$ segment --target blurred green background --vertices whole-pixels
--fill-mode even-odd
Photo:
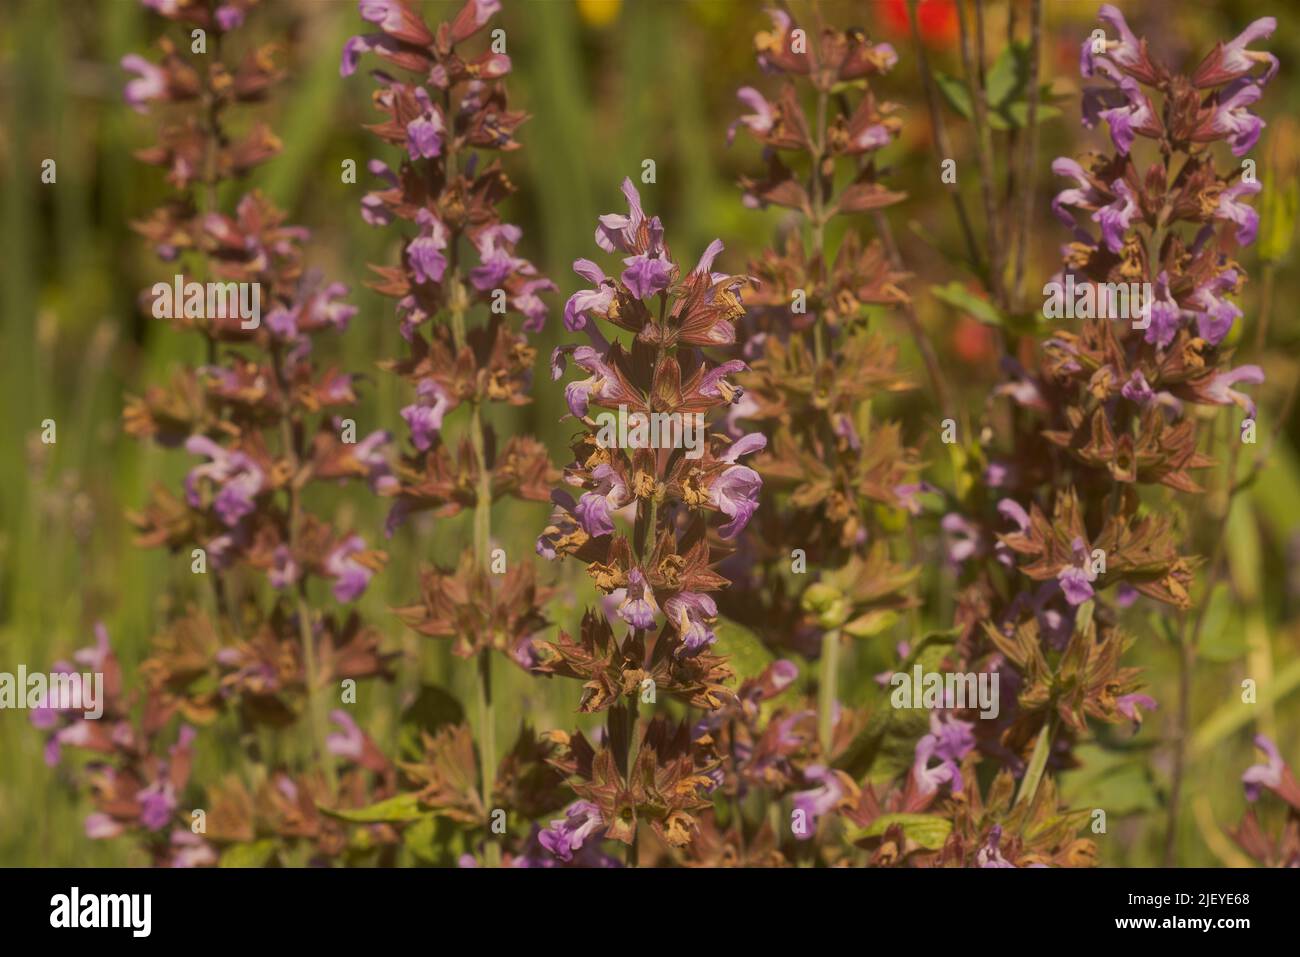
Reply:
[[[165,379],[174,365],[200,361],[199,345],[138,314],[136,295],[168,272],[127,225],[168,195],[161,174],[131,156],[153,140],[153,122],[124,106],[119,59],[130,51],[152,56],[152,38],[175,29],[130,0],[6,0],[0,7],[0,212],[0,670],[40,669],[90,642],[93,622],[105,622],[130,680],[152,634],[179,606],[204,601],[184,558],[133,548],[122,511],[141,505],[152,482],[178,483],[190,457],[127,440],[119,427],[124,396]],[[760,162],[752,144],[725,145],[738,85],[776,91],[753,63],[752,36],[768,24],[759,3],[718,0],[506,0],[502,19],[513,64],[510,99],[533,115],[504,164],[520,189],[506,213],[526,231],[522,249],[560,284],[549,325],[538,341],[541,362],[563,335],[558,308],[579,283],[569,269],[573,258],[592,255],[595,216],[622,208],[618,183],[654,158],[658,181],[640,187],[647,209],[662,215],[676,257],[690,263],[715,235],[728,245],[719,266],[736,273],[772,239],[782,215],[742,208],[736,177]],[[1191,766],[1178,848],[1180,864],[1242,863],[1221,829],[1241,816],[1240,772],[1254,760],[1249,737],[1258,729],[1276,736],[1293,763],[1300,754],[1300,584],[1293,559],[1300,554],[1300,430],[1291,418],[1258,480],[1238,498],[1227,526],[1228,574],[1207,615],[1193,687]],[[374,368],[375,359],[402,351],[390,302],[364,289],[368,263],[396,260],[395,231],[370,229],[358,215],[366,159],[393,156],[361,127],[372,120],[367,76],[338,77],[339,49],[362,25],[351,0],[269,0],[251,16],[245,39],[279,40],[290,77],[264,111],[285,147],[252,181],[314,233],[305,261],[350,286],[360,313],[337,343],[321,342],[322,355],[369,374],[357,427],[399,430],[402,384]],[[901,62],[873,88],[901,105],[906,132],[884,155],[893,184],[911,197],[888,213],[913,278],[908,286],[963,407],[978,411],[998,374],[996,336],[927,293],[931,283],[972,282],[933,251],[958,243],[949,202],[937,187],[937,165],[902,1],[828,3],[824,15],[895,43]],[[1130,623],[1138,637],[1130,662],[1144,666],[1161,708],[1123,748],[1083,747],[1084,767],[1065,776],[1065,794],[1078,805],[1107,807],[1111,832],[1098,838],[1105,865],[1152,864],[1160,859],[1177,679],[1176,655],[1147,610]],[[50,770],[25,711],[0,711],[0,865],[117,865],[138,863],[126,841],[94,842],[83,835],[88,798],[74,787],[70,763]],[[1137,33],[1151,34],[1160,54],[1185,64],[1266,12],[1281,22],[1268,47],[1283,61],[1259,108],[1269,125],[1256,152],[1267,189],[1295,188],[1298,135],[1288,116],[1299,106],[1297,7],[1279,3],[1170,3],[1121,3]],[[1097,3],[1047,3],[1043,79],[1054,83],[1062,114],[1041,128],[1029,290],[1054,273],[1065,233],[1048,213],[1051,159],[1101,140],[1078,126],[1077,47],[1093,26]],[[472,701],[470,668],[405,631],[385,609],[413,600],[419,561],[458,556],[469,533],[462,519],[412,524],[387,544],[392,560],[360,605],[409,656],[396,691],[431,677]],[[1260,394],[1262,455],[1297,372],[1296,278],[1288,248],[1270,265],[1246,251],[1245,331],[1239,360],[1261,363],[1270,378]],[[499,740],[511,741],[522,715],[542,729],[575,725],[576,684],[535,680],[499,663]],[[535,405],[497,419],[504,429],[533,432],[565,462],[561,391],[538,372]],[[546,506],[501,506],[493,533],[514,560],[529,561]],[[377,543],[385,505],[356,488],[315,504]],[[560,589],[551,620],[571,629],[591,593],[580,568],[547,566]],[[919,388],[889,408],[915,440],[933,432],[938,416],[932,397]],[[890,660],[890,642],[857,649],[843,680],[848,699]],[[361,702],[359,719],[383,745],[393,733],[393,696],[377,692]],[[955,39],[939,15],[927,31],[935,67],[959,73]],[[1213,497],[1197,504],[1188,531],[1204,555],[1209,528]],[[972,157],[968,127],[950,110],[945,117],[957,158]],[[989,3],[990,58],[1002,47],[1008,5]],[[923,382],[919,360],[901,324],[889,331],[903,349],[902,364]],[[197,781],[229,767],[215,746],[198,756]],[[1240,705],[1237,688],[1246,676],[1259,681],[1260,704]],[[1261,308],[1272,308],[1268,339],[1259,349],[1252,334]],[[449,18],[459,4],[425,3],[426,20]],[[339,164],[355,158],[362,182],[342,184]],[[40,422],[56,419],[58,443],[40,443]],[[968,209],[980,209],[973,177],[962,179]],[[41,183],[41,163],[56,160],[57,183]],[[944,626],[937,608],[925,607],[925,626]],[[1023,29],[1027,4],[1014,4]]]

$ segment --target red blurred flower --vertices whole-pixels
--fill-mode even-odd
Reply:
[[[949,45],[955,41],[958,35],[958,19],[954,0],[919,0],[917,12],[918,27],[923,40],[928,46],[941,47]],[[897,35],[910,35],[910,26],[907,6],[908,0],[886,0],[882,5],[884,14],[883,19],[888,28]]]

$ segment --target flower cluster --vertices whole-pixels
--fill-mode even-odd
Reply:
[[[459,778],[481,779],[479,795],[424,793],[423,806],[437,809],[443,796],[462,809],[465,826],[484,834],[509,782],[510,755],[497,767],[491,701],[491,654],[496,650],[527,671],[537,664],[533,635],[547,624],[541,610],[549,593],[536,583],[532,565],[490,550],[492,504],[507,497],[545,502],[558,475],[542,443],[527,435],[513,435],[502,443],[484,415],[489,404],[528,404],[536,352],[528,337],[542,329],[548,310],[541,296],[557,287],[517,252],[522,230],[502,220],[497,206],[515,190],[498,160],[490,156],[520,148],[513,134],[526,117],[508,108],[504,80],[511,68],[502,30],[494,30],[486,51],[470,54],[500,7],[499,0],[468,0],[452,20],[432,28],[403,0],[361,0],[360,15],[376,32],[350,38],[344,48],[340,74],[353,74],[363,54],[375,54],[411,77],[405,82],[377,69],[373,104],[383,118],[369,129],[401,157],[394,168],[375,158],[368,169],[383,185],[361,199],[361,217],[374,227],[408,223],[400,264],[372,267],[379,277],[372,287],[395,301],[400,333],[410,346],[407,355],[380,363],[413,385],[414,400],[400,410],[410,442],[390,486],[378,491],[395,499],[387,524],[390,536],[413,515],[429,511],[441,519],[472,511],[473,545],[456,568],[429,567],[422,572],[419,601],[397,612],[419,634],[451,640],[455,655],[479,661],[480,703],[478,752],[450,749],[442,752]],[[487,863],[527,861],[527,851],[488,841],[482,848]]]
[[[166,547],[211,584],[215,615],[192,608],[169,621],[140,669],[145,685],[128,696],[102,628],[94,648],[77,654],[85,665],[108,672],[110,707],[101,721],[78,720],[54,732],[47,755],[54,762],[64,746],[84,747],[96,755],[89,774],[99,810],[86,821],[93,838],[135,831],[155,862],[207,865],[253,841],[214,810],[201,827],[182,812],[196,727],[231,722],[246,731],[289,728],[306,712],[314,739],[300,747],[302,773],[276,770],[277,795],[300,792],[313,826],[272,821],[268,857],[298,846],[325,857],[341,854],[340,827],[323,823],[318,807],[366,804],[384,787],[363,770],[336,778],[326,737],[323,688],[345,681],[389,675],[379,635],[356,615],[321,612],[312,578],[325,583],[339,604],[357,600],[386,559],[360,536],[309,510],[304,499],[313,485],[361,479],[382,492],[396,483],[380,451],[389,437],[380,431],[358,439],[350,411],[358,404],[355,376],[313,360],[319,335],[344,330],[357,310],[343,301],[347,288],[303,267],[300,246],[308,237],[262,195],[250,191],[226,208],[218,204],[219,187],[277,153],[280,145],[268,128],[257,123],[240,140],[227,131],[230,110],[264,100],[280,77],[271,46],[251,49],[234,65],[219,58],[255,3],[244,0],[212,8],[199,4],[145,4],[199,36],[188,54],[164,37],[158,63],[131,54],[121,64],[136,76],[124,90],[129,106],[161,117],[157,145],[140,151],[140,160],[165,169],[176,193],[134,226],[153,246],[169,275],[140,300],[145,313],[199,336],[206,345],[206,364],[177,369],[170,382],[129,399],[123,417],[128,434],[188,453],[194,460],[179,495],[160,484],[132,519],[143,546]],[[142,718],[132,723],[130,703],[143,698]],[[57,718],[40,712],[37,722],[52,728]],[[178,716],[190,723],[171,732]]]
[[[1294,868],[1300,866],[1300,787],[1290,766],[1283,759],[1275,743],[1263,735],[1255,737],[1255,745],[1266,757],[1265,763],[1251,766],[1243,774],[1241,779],[1247,800],[1250,804],[1239,826],[1231,831],[1232,837],[1253,860],[1265,866]],[[1256,809],[1266,790],[1282,802],[1285,819],[1276,837],[1271,835]]]
[[[760,67],[782,79],[778,96],[771,102],[753,88],[743,87],[737,96],[753,111],[733,123],[729,137],[742,127],[763,147],[767,171],[763,179],[741,178],[747,206],[792,208],[806,226],[807,242],[792,230],[782,251],[770,250],[751,266],[760,288],[748,301],[742,346],[754,369],[741,379],[747,393],[733,410],[731,422],[757,422],[773,439],[754,466],[775,490],[757,519],[754,551],[765,560],[747,562],[744,590],[735,592],[736,605],[749,607],[747,618],[775,640],[801,650],[834,625],[818,624],[800,601],[800,587],[790,575],[789,556],[799,548],[809,564],[829,571],[844,566],[869,540],[883,541],[874,511],[906,509],[916,485],[909,481],[920,463],[896,424],[872,419],[872,399],[911,387],[896,368],[897,348],[869,324],[873,314],[907,301],[902,273],[894,268],[878,240],[865,246],[850,225],[833,259],[826,249],[826,231],[834,220],[880,210],[905,198],[879,182],[877,153],[895,140],[901,128],[895,105],[877,98],[870,81],[892,69],[898,58],[889,43],[872,43],[859,31],[822,27],[809,38],[787,12],[773,10],[774,29],[754,39]],[[871,603],[880,608],[906,604],[900,593],[880,592]],[[887,561],[880,571],[895,576]]]
[[[538,553],[549,559],[573,558],[583,563],[602,600],[602,610],[588,612],[577,640],[566,634],[543,648],[539,670],[586,680],[581,711],[611,711],[606,746],[589,756],[585,739],[570,741],[576,792],[599,807],[605,835],[632,845],[640,816],[673,847],[689,843],[697,822],[689,813],[710,803],[701,796],[714,784],[701,773],[712,762],[699,740],[657,718],[637,741],[636,706],[642,695],[670,694],[700,708],[715,709],[729,696],[722,683],[731,674],[713,651],[718,608],[714,595],[730,583],[714,567],[757,509],[762,478],[741,459],[762,450],[767,440],[756,432],[732,438],[710,428],[710,415],[732,407],[742,394],[732,378],[746,367],[740,360],[716,361],[706,351],[734,343],[736,323],[744,313],[740,295],[750,278],[713,270],[722,242],[711,242],[692,269],[685,272],[671,254],[660,218],[646,215],[636,188],[629,179],[622,184],[629,212],[601,215],[594,240],[602,251],[620,256],[623,268],[612,276],[587,258],[574,262],[575,272],[593,286],[570,296],[563,315],[566,328],[584,338],[555,349],[552,372],[558,380],[571,360],[585,375],[564,387],[569,412],[584,427],[572,444],[574,460],[563,473],[573,492],[555,491],[552,520],[536,543]],[[630,345],[606,336],[596,320],[630,336]],[[625,438],[611,424],[616,419],[634,424]]]
[[[891,542],[915,505],[919,456],[906,444],[901,426],[879,414],[880,401],[912,386],[897,368],[897,347],[876,327],[889,310],[908,303],[903,274],[878,238],[864,245],[856,223],[906,198],[881,182],[880,151],[894,143],[903,126],[895,105],[879,97],[874,85],[899,59],[890,43],[872,42],[860,29],[836,29],[819,20],[806,30],[786,10],[773,10],[773,28],[755,36],[758,66],[780,84],[772,99],[751,86],[739,89],[738,98],[750,111],[731,125],[729,141],[742,129],[763,148],[765,174],[740,178],[745,206],[791,209],[800,228],[789,231],[783,248],[768,250],[750,266],[760,285],[747,304],[741,353],[753,366],[740,380],[747,392],[733,410],[732,424],[755,423],[773,438],[754,466],[773,490],[756,516],[750,543],[723,569],[739,580],[724,610],[757,631],[767,643],[819,659],[817,708],[798,708],[767,728],[766,745],[782,742],[783,772],[756,780],[774,800],[793,790],[794,809],[803,816],[793,835],[803,841],[818,836],[817,823],[851,802],[859,787],[840,765],[864,718],[835,700],[840,644],[848,637],[864,638],[887,631],[916,600],[908,592],[918,570],[896,563]],[[828,233],[843,224],[838,250],[828,250]]]
[[[997,671],[1015,700],[989,728],[977,728],[978,752],[1037,785],[1029,770],[1069,766],[1074,743],[1090,721],[1135,725],[1157,702],[1141,690],[1139,672],[1120,663],[1131,638],[1119,625],[1121,611],[1142,597],[1180,609],[1189,608],[1196,558],[1182,553],[1182,536],[1172,511],[1148,507],[1142,489],[1200,493],[1195,473],[1214,463],[1202,450],[1192,405],[1238,405],[1253,419],[1254,403],[1232,386],[1263,379],[1254,365],[1230,369],[1232,327],[1242,312],[1231,300],[1246,278],[1232,251],[1254,239],[1257,216],[1242,200],[1260,188],[1239,167],[1221,174],[1212,148],[1219,141],[1240,157],[1258,136],[1259,121],[1245,110],[1276,69],[1273,57],[1245,49],[1248,43],[1272,32],[1272,19],[1259,20],[1232,42],[1219,45],[1189,77],[1152,60],[1146,41],[1135,37],[1118,11],[1107,4],[1099,15],[1112,34],[1102,43],[1090,36],[1082,47],[1082,122],[1087,128],[1105,122],[1114,151],[1055,160],[1052,170],[1075,181],[1052,201],[1052,210],[1072,231],[1054,287],[1109,289],[1147,283],[1152,293],[1131,303],[1130,315],[1083,319],[1078,332],[1054,331],[1042,345],[1036,372],[1008,357],[993,399],[1009,401],[1004,413],[992,402],[984,439],[963,448],[965,492],[942,523],[950,562],[964,576],[955,619],[961,666]],[[1016,843],[1008,822],[987,817],[977,841],[986,841],[995,822],[1005,850]]]

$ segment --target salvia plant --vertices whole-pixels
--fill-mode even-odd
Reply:
[[[538,662],[533,636],[547,623],[542,611],[549,592],[537,585],[533,566],[492,547],[492,503],[507,496],[546,502],[557,474],[542,443],[524,434],[501,440],[485,416],[488,405],[528,403],[535,355],[529,336],[542,330],[548,310],[541,296],[557,287],[516,252],[522,230],[503,220],[498,207],[515,189],[495,154],[517,150],[514,132],[527,117],[508,108],[503,78],[511,71],[502,31],[487,32],[498,0],[469,0],[450,21],[431,29],[411,6],[395,1],[360,3],[360,15],[375,31],[351,38],[344,47],[341,74],[353,74],[362,55],[372,53],[411,78],[405,83],[378,69],[373,102],[383,119],[369,129],[401,157],[395,169],[377,158],[368,168],[384,185],[362,199],[362,217],[375,227],[407,223],[400,265],[376,267],[375,289],[393,299],[408,353],[383,364],[414,386],[414,400],[401,410],[410,442],[392,485],[379,491],[395,498],[387,523],[390,535],[411,516],[427,511],[444,520],[462,511],[472,512],[472,544],[455,568],[429,567],[421,573],[418,601],[397,613],[421,635],[451,640],[454,655],[475,662],[478,694],[477,755],[468,726],[460,722],[425,737],[425,757],[434,774],[479,781],[477,793],[448,787],[444,793],[425,792],[421,806],[451,813],[481,833],[500,833],[506,809],[497,796],[519,786],[518,775],[549,773],[541,761],[546,753],[525,725],[517,745],[498,767],[492,687],[493,651],[528,670]],[[494,837],[481,847],[487,864],[502,863],[502,846]],[[452,434],[455,418],[464,426]]]
[[[1010,38],[1006,64],[985,71],[983,4],[956,5],[965,83],[931,69],[914,5],[908,5],[934,147],[950,152],[938,96],[971,122],[988,247],[982,250],[959,190],[949,190],[977,293],[959,281],[934,290],[941,301],[1000,326],[1001,372],[981,408],[962,410],[916,308],[915,285],[888,218],[906,203],[882,158],[915,121],[886,96],[898,83],[899,52],[865,31],[780,2],[752,43],[760,76],[737,91],[742,113],[716,136],[739,154],[744,222],[778,222],[775,238],[733,258],[719,239],[679,260],[653,194],[624,179],[620,210],[600,216],[562,310],[562,340],[533,381],[555,283],[521,253],[523,231],[508,220],[511,158],[525,114],[508,106],[511,61],[497,0],[469,0],[432,25],[412,0],[359,0],[361,31],[342,47],[341,76],[372,64],[373,141],[360,217],[390,239],[391,257],[369,268],[403,345],[379,363],[406,394],[392,429],[358,433],[360,376],[318,357],[357,316],[346,287],[303,265],[308,233],[241,180],[282,146],[255,111],[283,78],[275,48],[245,38],[257,0],[143,0],[170,25],[152,58],[126,56],[126,104],[161,124],[138,159],[165,172],[169,198],[132,224],[163,264],[139,308],[189,341],[196,360],[127,402],[124,431],[167,450],[185,476],[128,515],[142,546],[164,548],[194,575],[134,673],[117,660],[106,630],[53,672],[103,674],[103,718],[48,705],[32,713],[53,766],[72,748],[90,754],[71,774],[90,793],[89,838],[129,838],[153,865],[765,866],[1080,867],[1098,862],[1096,809],[1070,806],[1058,784],[1086,744],[1136,730],[1154,708],[1175,709],[1166,856],[1171,864],[1187,751],[1190,676],[1222,552],[1241,444],[1253,441],[1260,367],[1235,361],[1247,272],[1238,259],[1260,231],[1253,150],[1264,123],[1252,112],[1279,64],[1258,46],[1277,26],[1266,16],[1179,73],[1108,4],[1080,49],[1078,109],[1094,149],[1052,161],[1061,268],[1045,280],[1042,310],[1023,292],[1039,121],[1062,113],[1038,77],[1043,5],[1030,2],[1030,43]],[[1247,813],[1230,835],[1252,862],[1300,865],[1300,787],[1271,736],[1259,735],[1264,761],[1243,772]],[[430,558],[389,620],[368,623],[351,607],[388,560],[369,534],[325,514],[323,486],[363,484],[389,504],[385,530]],[[433,684],[400,698],[395,725],[364,730],[353,715],[358,683],[427,664],[384,649],[399,624],[447,646],[476,690],[474,715]],[[505,668],[567,696],[574,723],[541,729],[493,692]],[[1180,699],[1156,702],[1131,654],[1143,615],[1179,655]],[[563,398],[569,462],[557,468],[540,438],[506,426],[547,387]],[[512,499],[534,504],[534,553],[508,551],[500,519]],[[1223,448],[1228,459],[1210,538],[1195,532]],[[1019,70],[1018,91],[992,95],[985,75]],[[449,539],[465,542],[456,563],[432,559]],[[865,662],[881,663],[874,681],[846,681]],[[496,729],[517,720],[514,742],[498,749]]]
[[[1132,636],[1122,626],[1122,611],[1140,598],[1184,611],[1190,607],[1196,556],[1189,554],[1175,494],[1199,495],[1198,473],[1214,464],[1198,440],[1197,405],[1238,405],[1253,426],[1255,404],[1234,386],[1262,380],[1257,366],[1232,367],[1228,335],[1242,311],[1232,302],[1246,275],[1232,254],[1255,239],[1256,214],[1243,200],[1258,188],[1239,161],[1224,168],[1212,145],[1222,142],[1233,157],[1243,157],[1259,135],[1260,121],[1248,111],[1277,67],[1271,55],[1248,50],[1246,44],[1273,31],[1272,19],[1259,20],[1235,40],[1218,45],[1189,76],[1155,61],[1115,8],[1103,5],[1099,16],[1108,29],[1087,38],[1081,51],[1083,125],[1107,127],[1111,151],[1055,160],[1053,171],[1074,181],[1053,199],[1052,210],[1071,230],[1060,273],[1048,285],[1108,289],[1146,283],[1151,292],[1142,304],[1083,319],[1078,333],[1055,331],[1042,340],[1035,371],[1010,358],[993,401],[1009,403],[997,438],[970,449],[965,494],[944,520],[950,557],[966,569],[957,603],[958,649],[1000,671],[1015,703],[1002,709],[989,749],[1013,770],[1026,759],[1019,801],[1032,800],[1045,768],[1069,767],[1075,743],[1093,721],[1116,724],[1140,721],[1158,702],[1143,692],[1137,671],[1121,663]],[[1017,864],[1020,844],[1006,833],[1000,853]],[[1181,780],[1182,745],[1175,755],[1173,806]]]
[[[127,402],[124,430],[189,460],[182,488],[156,485],[147,504],[129,516],[142,546],[168,548],[209,586],[210,601],[176,612],[153,641],[134,688],[128,688],[102,625],[92,647],[76,653],[78,663],[107,675],[107,708],[100,721],[42,708],[33,718],[50,733],[46,759],[54,764],[68,747],[92,753],[84,775],[98,809],[85,820],[91,838],[131,835],[157,864],[209,864],[224,852],[245,861],[329,859],[347,851],[344,827],[320,809],[369,804],[391,782],[359,765],[339,775],[333,754],[357,749],[359,733],[344,711],[335,712],[343,734],[329,735],[326,697],[357,681],[390,675],[379,632],[349,609],[386,559],[353,530],[336,527],[309,507],[312,487],[360,479],[381,492],[396,482],[381,452],[387,434],[355,435],[356,377],[313,358],[319,340],[345,329],[356,310],[343,300],[348,288],[304,267],[301,245],[309,236],[257,191],[234,196],[237,180],[279,152],[280,143],[265,123],[237,121],[242,108],[265,100],[282,77],[271,46],[243,44],[240,30],[254,3],[215,5],[145,3],[180,29],[159,39],[157,60],[127,55],[125,99],[134,110],[159,117],[158,142],[138,152],[139,160],[163,170],[174,193],[133,225],[152,246],[166,277],[140,297],[144,314],[196,339],[203,359]],[[249,762],[242,776],[191,784],[192,745],[199,728],[243,750]]]

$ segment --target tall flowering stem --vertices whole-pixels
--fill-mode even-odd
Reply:
[[[531,565],[494,554],[490,543],[492,502],[506,496],[545,501],[556,478],[543,445],[528,436],[513,436],[501,447],[484,414],[487,403],[527,404],[535,353],[527,335],[541,331],[548,311],[540,296],[556,287],[515,251],[522,230],[501,220],[497,207],[515,189],[492,153],[517,150],[514,131],[527,117],[507,108],[504,80],[511,68],[500,29],[482,52],[470,54],[500,6],[498,0],[469,0],[451,20],[430,28],[410,4],[396,0],[361,0],[360,15],[376,31],[349,39],[343,52],[341,74],[353,74],[363,54],[373,54],[412,77],[405,83],[377,69],[374,105],[384,118],[369,129],[402,156],[396,170],[376,158],[368,168],[384,185],[362,199],[362,216],[372,225],[410,224],[399,266],[375,266],[377,291],[394,298],[408,355],[382,364],[413,384],[416,398],[400,412],[408,427],[410,449],[398,466],[389,534],[414,514],[428,510],[441,517],[472,511],[472,550],[455,570],[432,568],[422,574],[422,601],[398,612],[423,635],[454,638],[453,653],[476,660],[479,714],[478,756],[482,826],[494,807],[497,765],[492,687],[492,650],[504,653],[523,668],[534,666],[531,634],[541,626],[544,594],[535,587]],[[444,437],[444,420],[464,406],[465,425],[455,443]],[[484,849],[488,864],[499,863],[502,849],[489,837]],[[522,320],[517,330],[506,320],[511,315]],[[480,325],[470,323],[476,313],[486,314]]]
[[[357,440],[355,422],[342,416],[358,403],[353,375],[313,361],[322,334],[344,331],[356,310],[342,301],[347,288],[303,267],[299,245],[309,237],[256,191],[223,206],[221,188],[277,154],[280,143],[264,123],[254,123],[241,138],[229,133],[228,113],[265,100],[281,77],[270,46],[249,49],[239,60],[223,58],[255,1],[220,4],[144,4],[183,26],[184,48],[163,37],[157,62],[133,54],[123,59],[130,107],[159,117],[159,141],[136,155],[164,171],[175,193],[133,227],[153,245],[166,275],[140,298],[143,312],[205,342],[206,365],[175,370],[169,383],[129,399],[123,416],[126,432],[196,458],[179,495],[159,484],[144,507],[130,516],[142,544],[178,552],[190,571],[214,581],[219,617],[191,608],[176,615],[156,638],[141,669],[143,688],[127,689],[103,628],[78,658],[113,674],[108,722],[98,723],[43,711],[36,721],[52,731],[47,756],[54,762],[65,745],[97,753],[92,781],[100,809],[87,820],[87,832],[98,839],[133,833],[156,863],[186,866],[216,863],[218,856],[246,854],[257,835],[274,835],[273,845],[257,844],[260,860],[333,859],[342,853],[341,829],[322,809],[360,805],[390,793],[391,781],[379,763],[351,766],[340,778],[333,757],[344,752],[327,734],[324,697],[326,686],[389,674],[379,635],[354,613],[325,612],[312,579],[325,583],[340,607],[359,599],[385,559],[353,532],[338,528],[306,507],[306,492],[315,485],[361,478],[380,491],[394,481],[378,449],[389,439],[381,431]],[[210,827],[196,827],[198,811],[185,812],[195,726],[231,725],[253,763],[261,763],[258,733],[293,727],[305,709],[310,736],[299,771],[265,768],[256,796],[237,783],[210,787],[206,798],[189,806],[211,812]],[[187,722],[164,752],[159,746],[177,716]],[[272,807],[277,801],[297,806],[294,823]]]
[[[1273,31],[1272,19],[1258,20],[1233,41],[1219,44],[1190,75],[1156,62],[1116,8],[1105,4],[1099,11],[1106,39],[1086,38],[1081,47],[1082,123],[1109,130],[1111,150],[1053,161],[1052,171],[1072,182],[1052,199],[1052,212],[1071,231],[1060,271],[1045,288],[1044,319],[1064,325],[1079,299],[1070,290],[1090,291],[1098,306],[1068,330],[1053,331],[1041,345],[1036,370],[1007,357],[985,427],[1000,439],[967,446],[966,490],[943,522],[950,560],[964,575],[955,619],[963,659],[997,671],[1016,697],[994,724],[978,729],[979,750],[1022,776],[1021,803],[1040,802],[1052,770],[1067,765],[1076,742],[1093,721],[1136,726],[1158,702],[1141,690],[1139,670],[1121,665],[1132,638],[1121,625],[1125,609],[1142,598],[1187,612],[1197,564],[1168,508],[1143,504],[1204,491],[1196,476],[1215,462],[1202,451],[1195,405],[1234,405],[1253,421],[1256,405],[1239,387],[1263,381],[1257,366],[1232,367],[1229,335],[1242,310],[1232,301],[1246,279],[1235,252],[1254,241],[1258,217],[1245,200],[1259,189],[1238,166],[1221,167],[1212,146],[1222,142],[1236,158],[1249,152],[1263,123],[1248,110],[1277,68],[1274,57],[1247,47]],[[1182,731],[1176,732],[1170,834],[1175,830],[1183,761]],[[1146,283],[1125,309],[1108,293]],[[1000,838],[1004,852],[1017,839],[1005,831]],[[996,415],[1003,399],[1016,415]]]
[[[822,23],[814,7],[814,29],[806,30],[785,10],[772,11],[773,27],[754,39],[760,68],[781,81],[774,97],[748,86],[737,93],[748,112],[731,125],[729,140],[741,129],[764,147],[765,176],[742,178],[746,206],[787,208],[802,221],[804,237],[792,233],[783,250],[769,252],[750,269],[761,280],[744,323],[743,353],[754,369],[741,380],[748,390],[732,417],[757,423],[773,434],[773,445],[754,466],[779,491],[760,512],[755,529],[766,561],[752,565],[737,604],[750,606],[746,617],[776,642],[813,654],[819,642],[818,737],[824,761],[836,751],[836,725],[853,721],[838,705],[836,690],[842,640],[884,632],[913,601],[905,592],[914,573],[893,564],[872,515],[879,509],[903,510],[915,504],[917,457],[902,441],[898,424],[872,420],[873,396],[910,387],[894,367],[896,349],[870,327],[872,315],[909,303],[898,272],[880,242],[864,245],[851,227],[832,258],[825,246],[830,221],[877,213],[905,198],[879,182],[876,154],[895,141],[902,127],[895,105],[877,98],[871,83],[894,67],[898,56],[888,43],[871,43],[860,30],[838,30]],[[791,555],[825,571],[818,581],[805,588],[791,575],[804,572]]]
[[[713,241],[688,273],[672,257],[660,218],[646,214],[636,187],[626,179],[622,188],[629,211],[601,216],[594,237],[601,252],[621,257],[622,268],[610,276],[592,259],[575,260],[574,271],[592,286],[570,296],[564,311],[564,326],[581,338],[554,350],[552,372],[558,380],[571,362],[585,375],[564,386],[569,412],[580,426],[563,479],[573,492],[556,490],[551,522],[537,541],[537,552],[549,560],[574,559],[584,564],[602,600],[585,614],[578,638],[565,633],[542,649],[539,671],[584,679],[581,713],[610,712],[605,738],[598,751],[579,733],[564,736],[566,753],[558,760],[587,817],[629,848],[628,862],[635,863],[639,823],[644,820],[669,847],[687,848],[700,828],[694,812],[711,807],[718,759],[708,723],[676,725],[661,715],[639,726],[637,705],[668,695],[713,713],[736,699],[723,685],[732,673],[712,650],[719,611],[713,595],[730,584],[715,568],[757,508],[762,479],[740,459],[764,449],[767,440],[756,432],[729,439],[710,415],[730,407],[742,394],[732,380],[746,364],[712,357],[733,341],[748,277],[713,271],[723,244]],[[615,334],[608,339],[598,320]]]

